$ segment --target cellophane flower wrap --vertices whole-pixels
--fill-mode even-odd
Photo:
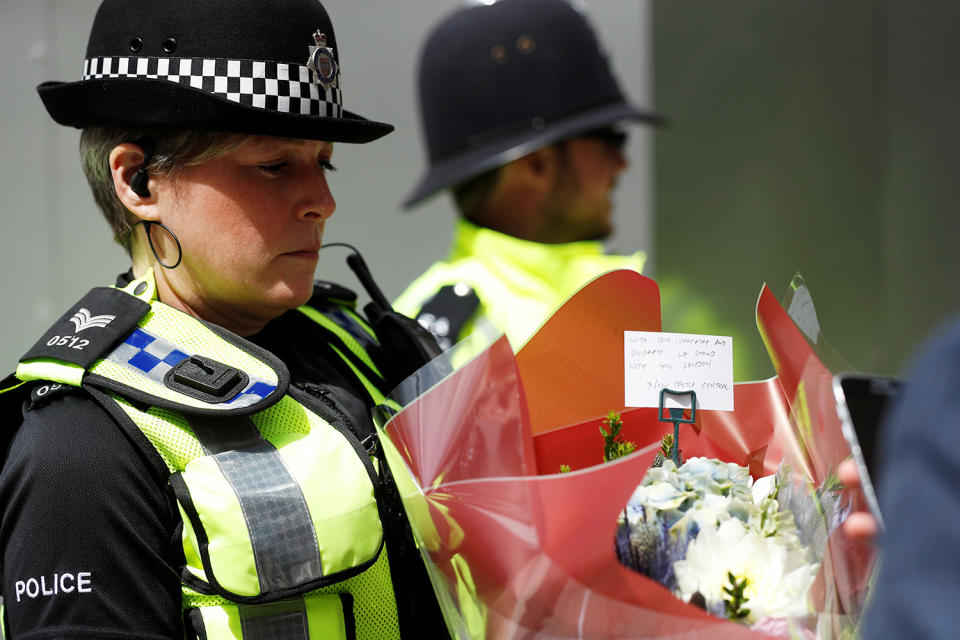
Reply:
[[[849,455],[833,403],[831,373],[817,347],[764,286],[757,304],[758,325],[778,374],[773,379],[734,385],[735,411],[697,410],[695,423],[680,426],[679,443],[685,461],[679,469],[670,460],[650,469],[672,424],[658,420],[657,409],[624,407],[623,331],[660,331],[659,290],[653,281],[632,271],[613,271],[589,283],[560,308],[516,354],[502,337],[450,374],[455,349],[406,382],[395,398],[404,410],[380,421],[381,441],[452,636],[459,638],[854,638],[867,594],[874,557],[870,547],[845,538],[839,525],[857,496],[832,482],[837,464]],[[637,444],[634,452],[604,464],[599,428],[611,409],[621,414],[623,439]],[[637,548],[657,554],[645,576],[620,560]],[[732,576],[739,585],[739,613],[716,604]],[[680,548],[666,549],[678,522],[687,537]],[[659,540],[660,546],[631,545],[630,536]],[[671,491],[692,493],[683,508]],[[690,603],[694,591],[706,602]],[[641,531],[640,522],[661,528]]]

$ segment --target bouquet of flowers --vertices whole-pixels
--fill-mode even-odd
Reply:
[[[669,459],[650,469],[628,502],[617,531],[617,556],[623,564],[659,582],[685,601],[694,603],[717,616],[739,621],[776,635],[789,635],[790,629],[800,630],[811,612],[809,593],[818,572],[826,541],[825,533],[834,528],[844,512],[838,505],[839,487],[830,486],[807,493],[792,482],[787,465],[774,475],[753,481],[746,467],[700,456],[686,461],[679,468]]]
[[[396,400],[406,408],[381,423],[381,441],[452,634],[459,638],[691,638],[844,637],[854,631],[868,591],[873,552],[845,539],[837,526],[851,497],[830,481],[838,461],[849,455],[830,397],[830,373],[787,313],[764,288],[758,303],[758,322],[779,374],[770,380],[734,385],[735,411],[696,411],[696,420],[677,426],[677,442],[687,460],[676,466],[661,453],[664,437],[675,431],[659,420],[658,409],[624,407],[623,331],[660,331],[657,284],[635,272],[615,271],[596,279],[567,302],[515,356],[504,337],[428,389],[445,367],[438,363],[399,389]],[[607,416],[611,409],[619,415],[616,435]],[[598,439],[602,428],[608,441],[624,445],[610,448]]]

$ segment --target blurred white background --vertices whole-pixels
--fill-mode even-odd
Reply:
[[[0,208],[4,225],[0,237],[0,293],[4,299],[0,322],[0,359],[11,372],[18,359],[56,318],[93,286],[107,285],[128,266],[124,252],[112,242],[110,231],[96,209],[80,169],[77,147],[80,132],[55,125],[35,93],[36,84],[49,80],[79,80],[87,37],[99,0],[0,0],[0,85],[4,110],[0,123]],[[415,102],[415,67],[422,39],[440,17],[458,5],[457,0],[324,0],[337,34],[345,105],[349,110],[396,125],[395,133],[369,145],[337,145],[331,184],[339,208],[326,229],[325,240],[350,242],[359,248],[387,296],[393,298],[434,260],[445,254],[454,214],[446,194],[403,214],[399,205],[425,166]],[[585,6],[609,51],[626,93],[641,105],[651,104],[649,13],[648,1],[597,0]],[[616,198],[618,230],[611,244],[624,251],[647,247],[650,236],[650,183],[651,133],[635,126],[629,150],[632,166],[622,177]],[[360,285],[345,266],[343,248],[322,252],[317,277],[333,280],[360,291]]]

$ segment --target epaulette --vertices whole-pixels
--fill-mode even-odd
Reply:
[[[3,424],[15,426],[19,424],[19,412],[25,402],[30,409],[35,409],[45,406],[54,400],[73,393],[84,393],[76,387],[54,382],[24,382],[18,379],[15,374],[11,374],[0,382],[0,415],[5,416]]]
[[[314,282],[312,295],[308,304],[315,305],[328,302],[335,302],[351,308],[355,308],[357,300],[357,295],[353,290],[331,282],[318,280]]]
[[[417,322],[431,332],[444,350],[449,349],[461,336],[463,328],[476,312],[480,305],[480,300],[473,288],[465,283],[460,284],[443,286],[435,295],[424,304],[416,317]]]
[[[28,403],[31,410],[37,409],[46,406],[55,400],[71,394],[83,394],[84,392],[78,388],[59,383],[51,382],[38,382],[32,384],[30,389]]]
[[[151,271],[147,276],[120,288],[102,287],[93,289],[67,311],[20,360],[16,375],[20,381],[40,380],[115,394],[133,402],[200,415],[247,415],[267,408],[283,397],[289,384],[289,374],[285,365],[269,352],[229,332],[156,301],[156,286]]]

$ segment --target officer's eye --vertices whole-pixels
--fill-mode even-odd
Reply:
[[[321,159],[318,163],[321,168],[326,172],[334,172],[338,170],[329,160],[325,160]]]
[[[269,177],[278,177],[287,165],[286,161],[278,163],[266,165],[258,165],[257,168],[261,173]]]

